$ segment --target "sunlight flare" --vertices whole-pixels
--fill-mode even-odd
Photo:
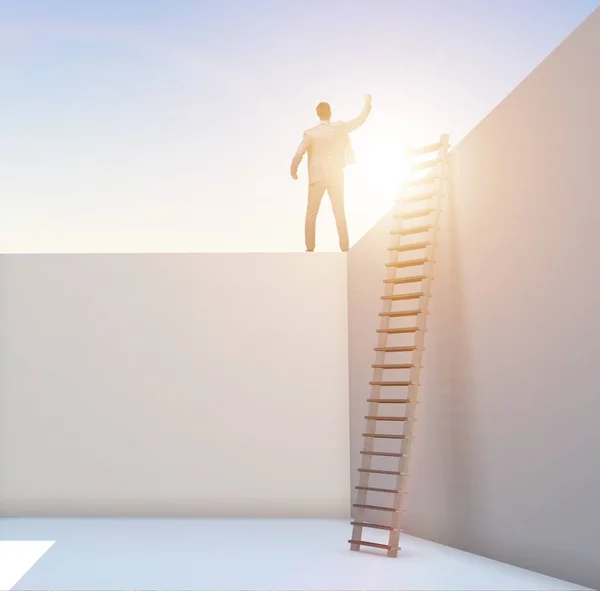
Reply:
[[[361,187],[369,193],[369,203],[378,210],[384,210],[392,207],[408,174],[406,153],[408,149],[401,139],[394,141],[373,137],[356,140],[355,149],[357,156],[357,165],[351,168],[350,173]]]

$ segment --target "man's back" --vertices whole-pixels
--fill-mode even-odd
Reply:
[[[292,177],[296,178],[298,166],[304,154],[308,155],[309,184],[325,182],[338,182],[343,175],[343,170],[346,164],[354,162],[354,156],[350,141],[349,134],[363,124],[371,109],[371,98],[368,94],[365,98],[365,104],[361,113],[358,117],[352,120],[331,122],[329,104],[323,103],[316,108],[319,113],[319,107],[326,106],[326,111],[323,116],[319,115],[321,121],[319,125],[305,131],[302,140],[292,161],[291,168]]]
[[[343,170],[346,164],[351,161],[349,136],[343,121],[329,123],[324,122],[304,132],[308,140],[308,171],[311,182],[321,182],[337,177]]]

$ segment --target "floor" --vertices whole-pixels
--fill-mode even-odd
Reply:
[[[9,590],[165,590],[227,591],[238,590],[362,590],[391,591],[410,590],[513,591],[584,589],[580,587],[413,537],[403,536],[400,558],[389,559],[382,555],[351,551],[346,543],[351,529],[346,520],[102,519],[0,519],[0,571],[0,589]],[[378,535],[369,538],[377,542]]]

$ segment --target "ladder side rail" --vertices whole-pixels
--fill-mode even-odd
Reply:
[[[415,336],[415,344],[417,348],[413,355],[413,367],[411,371],[409,380],[412,384],[408,389],[408,397],[409,402],[406,406],[405,438],[401,440],[400,449],[402,456],[399,460],[399,474],[396,479],[396,489],[401,492],[395,496],[393,508],[397,510],[392,515],[392,525],[394,529],[390,531],[388,557],[397,557],[400,529],[400,520],[406,495],[406,484],[408,476],[408,467],[414,434],[414,425],[420,385],[420,376],[422,367],[427,321],[432,290],[433,274],[443,200],[446,184],[449,137],[445,133],[440,139],[440,161],[437,166],[438,170],[438,175],[435,182],[436,186],[435,198],[435,220],[433,224],[431,243],[426,250],[426,256],[427,262],[424,266],[423,294],[420,299],[419,306],[420,311],[417,322],[418,331]]]
[[[406,493],[406,483],[420,383],[420,377],[431,294],[442,202],[451,172],[449,155],[449,135],[443,134],[437,144],[431,144],[420,149],[409,150],[409,156],[416,156],[438,151],[437,157],[431,160],[437,164],[428,175],[412,183],[413,187],[425,185],[429,176],[433,185],[430,196],[434,201],[432,212],[436,216],[431,226],[432,236],[426,240],[423,272],[416,323],[415,339],[410,371],[407,400],[390,401],[404,403],[405,415],[394,420],[403,421],[402,436],[378,435],[401,440],[400,453],[374,453],[376,426],[378,422],[386,352],[393,307],[396,275],[399,264],[400,252],[404,251],[401,232],[404,220],[420,215],[396,215],[392,212],[392,238],[382,301],[375,359],[364,436],[357,499],[353,505],[354,515],[351,550],[360,550],[361,546],[377,547],[386,550],[389,557],[396,557],[399,549],[398,544],[401,528],[400,520],[403,512],[403,500]],[[369,506],[366,501],[369,490],[393,493],[393,507]],[[364,541],[362,537],[364,527],[386,530],[390,532],[388,545]],[[373,488],[369,486],[370,474],[396,475],[396,485],[394,489]],[[398,470],[372,470],[372,458],[376,455],[387,455],[398,459]],[[364,522],[366,509],[391,513],[391,525],[386,525]],[[404,210],[407,203],[420,200],[418,195],[407,197],[405,187],[403,198],[397,200],[398,208]],[[418,164],[413,167],[413,172],[429,167]],[[400,382],[393,385],[407,385]],[[396,350],[405,350],[399,346]]]
[[[356,505],[365,505],[370,481],[370,473],[365,471],[371,469],[375,442],[375,438],[363,437],[363,451],[359,475],[359,488],[356,495]],[[367,416],[378,416],[378,405],[377,401],[381,398],[382,385],[371,385]],[[365,521],[366,508],[360,507],[353,507],[354,521],[360,523]],[[376,348],[382,349],[387,347],[388,333],[378,333]],[[357,541],[362,541],[363,525],[353,525],[352,540]],[[392,311],[393,301],[388,299],[383,299],[381,305],[381,314],[388,314]],[[384,370],[380,367],[374,367],[372,374],[372,382],[379,382],[383,381],[383,374]],[[375,354],[374,365],[379,366],[384,365],[386,352],[378,349]],[[374,433],[376,428],[376,420],[366,419],[365,424],[365,433]],[[379,329],[389,329],[391,316],[381,316]],[[394,283],[384,283],[384,296],[391,296],[394,292]],[[396,267],[387,267],[385,279],[394,279],[396,275]],[[394,263],[398,262],[400,251],[389,251],[389,262]],[[399,246],[401,242],[401,235],[393,235],[392,246]],[[395,221],[392,217],[392,225],[399,231],[402,226],[402,220]],[[360,544],[351,544],[351,550],[360,551]]]

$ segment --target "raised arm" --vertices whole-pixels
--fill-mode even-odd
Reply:
[[[297,181],[297,171],[305,153],[306,153],[310,145],[310,139],[306,133],[305,133],[302,141],[298,147],[297,151],[292,160],[291,165],[290,172],[293,179]]]
[[[344,126],[347,132],[351,132],[363,125],[367,118],[371,110],[371,95],[365,95],[365,103],[362,111],[358,117],[349,121],[344,122]]]

